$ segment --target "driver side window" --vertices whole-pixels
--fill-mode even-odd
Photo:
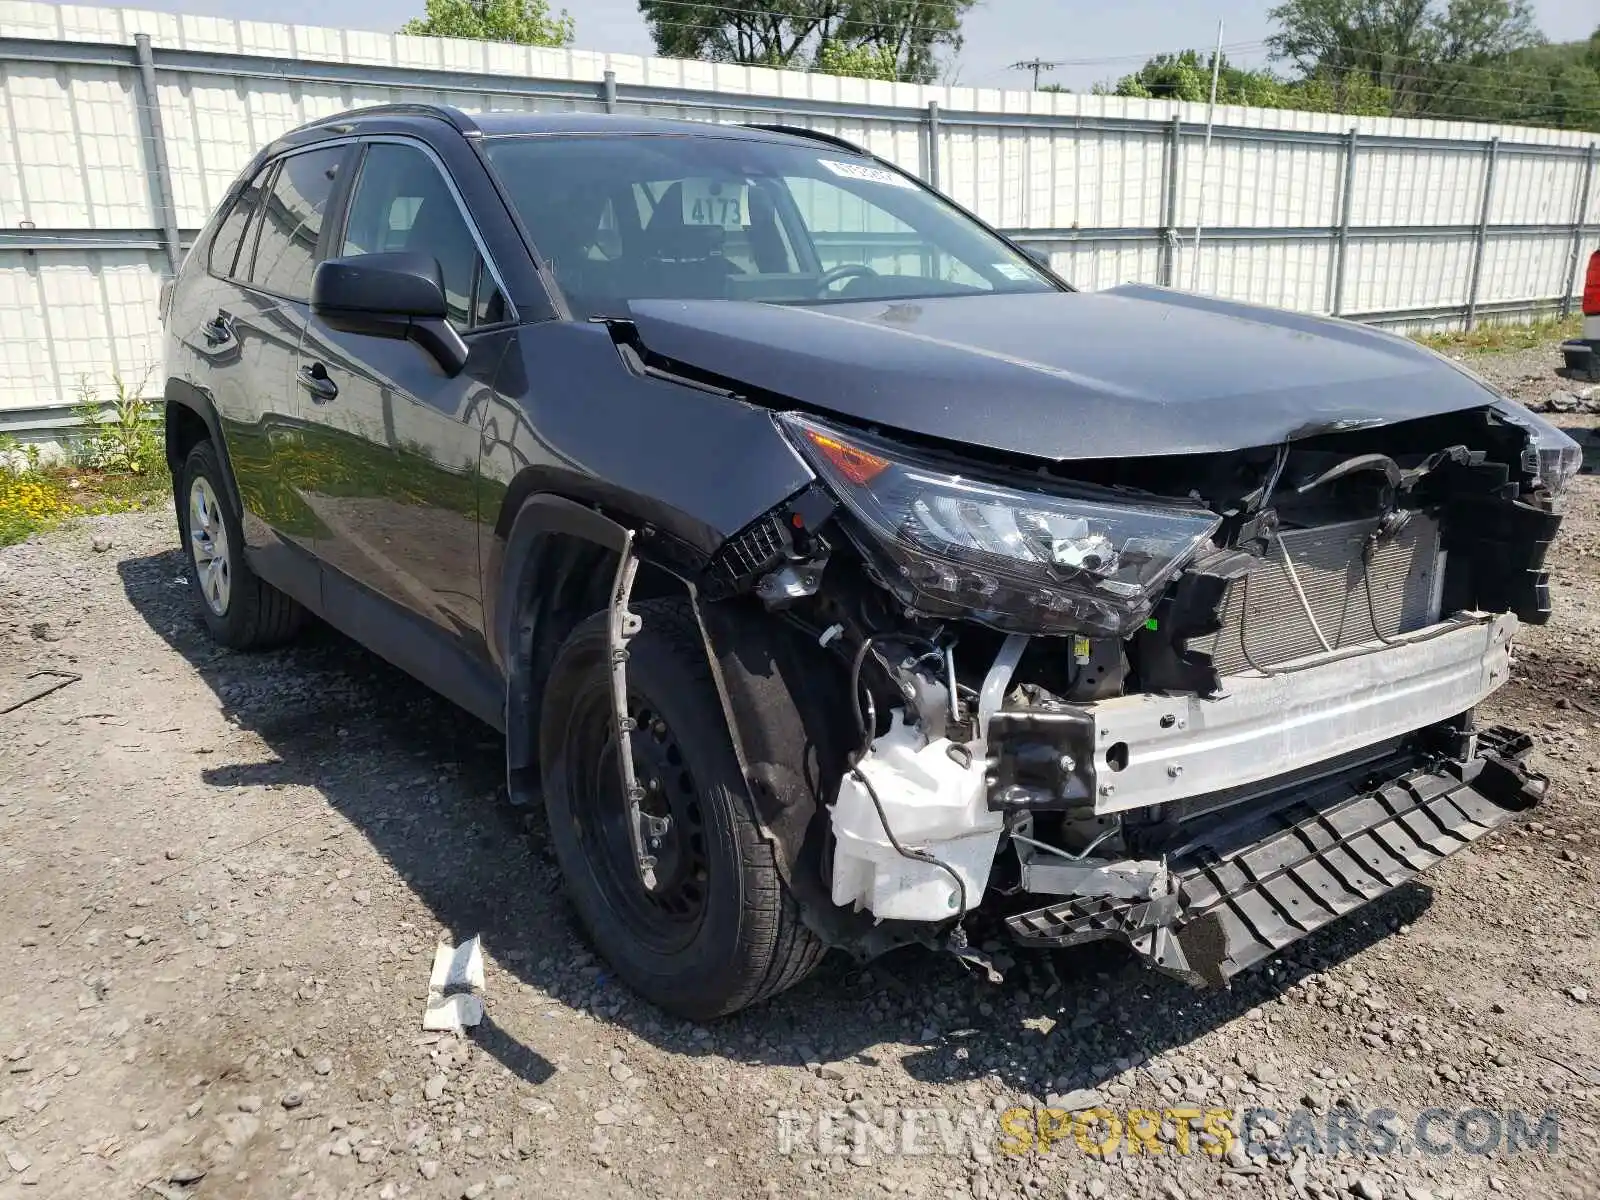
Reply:
[[[380,141],[369,146],[353,193],[340,254],[346,256],[397,251],[415,251],[431,255],[440,265],[451,324],[461,331],[489,322],[492,313],[505,311],[491,272],[479,269],[482,256],[454,196],[435,163],[418,147]],[[475,296],[474,285],[487,294]]]

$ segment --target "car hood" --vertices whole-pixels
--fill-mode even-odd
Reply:
[[[1497,395],[1479,380],[1419,345],[1365,326],[1135,284],[1102,292],[990,295],[794,306],[754,302],[641,300],[630,305],[640,339],[648,350],[767,398],[833,412],[859,422],[962,444],[1057,460],[1210,452],[1256,447],[1327,431],[1374,426],[1493,403]]]

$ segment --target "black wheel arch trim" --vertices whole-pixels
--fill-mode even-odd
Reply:
[[[545,580],[543,572],[531,569],[551,534],[586,542],[611,560],[619,558],[628,542],[628,528],[591,507],[555,493],[536,493],[524,499],[504,537],[496,536],[489,548],[484,590],[486,631],[490,650],[504,674],[507,785],[514,802],[528,805],[537,791],[539,703],[557,646],[544,644],[555,640],[540,637],[539,624],[551,615],[541,610],[541,599],[559,604],[566,579]]]
[[[774,848],[779,872],[801,906],[807,924],[830,944],[862,946],[871,920],[832,906],[820,867],[825,835],[818,821],[852,738],[835,729],[830,717],[847,693],[842,672],[816,672],[796,632],[745,600],[702,603],[691,578],[648,554],[648,539],[635,539],[634,553],[680,582],[698,622],[730,741],[745,781],[762,834]],[[544,683],[557,648],[539,635],[538,623],[554,614],[537,612],[538,572],[532,570],[544,540],[552,533],[592,544],[610,572],[627,546],[628,526],[592,507],[554,493],[527,496],[504,538],[496,537],[490,552],[487,620],[491,644],[505,674],[507,785],[515,804],[531,807],[538,794],[538,714]],[[559,612],[562,580],[544,581],[544,589]],[[914,939],[903,936],[885,940],[883,948]]]
[[[169,378],[164,389],[164,448],[173,479],[175,504],[181,501],[177,494],[182,463],[177,454],[174,439],[174,428],[169,414],[173,405],[185,409],[198,416],[206,428],[217,455],[224,477],[222,483],[228,503],[235,518],[243,519],[242,500],[235,481],[227,446],[222,433],[221,421],[211,397],[202,389],[182,379]]]

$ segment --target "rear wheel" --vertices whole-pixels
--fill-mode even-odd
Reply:
[[[242,530],[238,518],[224,499],[223,474],[215,449],[208,440],[193,446],[185,461],[178,484],[180,531],[190,558],[191,581],[210,635],[221,644],[240,650],[261,649],[283,643],[297,632],[303,620],[303,610],[295,601],[258,577],[244,559]]]
[[[802,923],[797,906],[779,875],[771,847],[760,832],[731,745],[692,612],[680,601],[660,600],[638,604],[644,630],[629,643],[628,706],[637,726],[630,739],[636,776],[645,794],[637,819],[628,807],[621,786],[610,689],[607,613],[599,613],[581,623],[564,644],[553,666],[541,711],[540,743],[544,793],[552,840],[575,909],[590,939],[629,985],[656,1004],[680,1016],[704,1019],[728,1013],[773,995],[804,978],[820,959],[824,947]],[[629,826],[636,820],[651,867],[640,868]]]

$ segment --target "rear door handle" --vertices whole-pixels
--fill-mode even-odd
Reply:
[[[317,362],[299,368],[298,375],[299,384],[309,392],[314,403],[323,404],[333,401],[338,395],[338,386],[328,375],[324,364]]]
[[[219,348],[233,341],[235,337],[232,325],[233,317],[224,310],[219,310],[215,316],[201,327],[201,333],[211,348]]]

